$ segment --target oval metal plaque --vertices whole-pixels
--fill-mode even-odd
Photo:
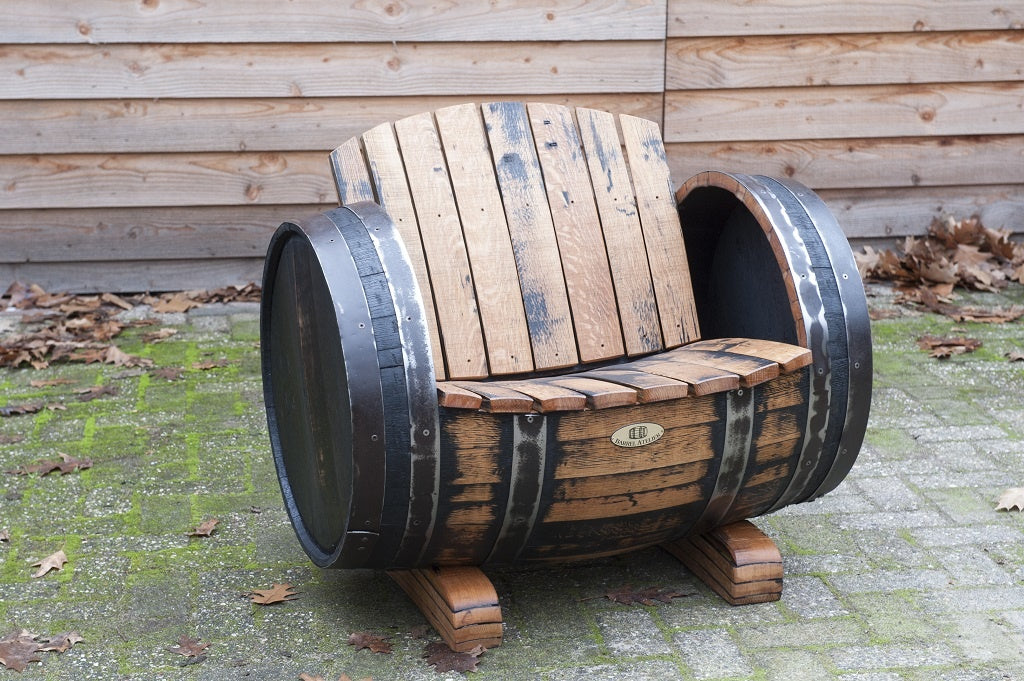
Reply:
[[[616,446],[632,448],[646,445],[654,442],[658,440],[664,435],[665,429],[661,426],[655,423],[647,422],[641,422],[627,425],[620,428],[613,433],[610,439]]]

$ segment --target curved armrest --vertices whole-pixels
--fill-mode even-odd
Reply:
[[[773,507],[815,498],[834,488],[851,469],[863,440],[870,404],[872,372],[870,327],[863,287],[846,237],[825,204],[809,189],[797,183],[760,176],[707,172],[691,177],[676,194],[702,333],[705,338],[739,336],[794,343],[810,349],[813,358],[809,407],[812,411],[800,465],[787,491]]]

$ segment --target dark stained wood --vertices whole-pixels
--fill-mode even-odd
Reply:
[[[638,401],[642,403],[655,402],[682,398],[689,394],[690,388],[688,383],[643,371],[631,364],[617,366],[582,372],[574,375],[583,378],[592,378],[622,385],[631,388],[637,392]]]
[[[638,400],[637,392],[633,389],[616,383],[589,378],[571,375],[559,378],[539,379],[557,386],[574,390],[586,396],[586,405],[592,409],[604,409],[636,404]]]
[[[810,350],[799,346],[767,340],[739,338],[718,338],[718,339],[698,341],[686,347],[691,349],[726,352],[732,354],[765,359],[776,362],[784,374],[808,365],[812,363],[812,356]]]
[[[423,569],[401,570],[389,570],[388,574],[407,594],[452,650],[466,653],[477,646],[488,648],[501,645],[503,631],[501,610],[495,589],[484,573],[477,567],[435,567]]]
[[[688,347],[666,354],[666,360],[671,361],[679,360],[686,363],[704,366],[736,374],[739,378],[741,386],[748,387],[756,385],[772,379],[779,375],[779,367],[777,363],[771,360],[745,355],[733,354],[728,352],[696,349]]]
[[[783,570],[781,554],[773,541],[748,521],[740,521],[691,538],[682,539],[662,545],[710,588],[732,605],[748,604],[775,601],[781,597]]]

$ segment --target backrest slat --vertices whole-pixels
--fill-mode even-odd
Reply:
[[[439,139],[429,112],[396,121],[395,128],[415,209],[431,284],[435,292],[434,300],[441,329],[441,340],[449,378],[454,379],[482,378],[488,375],[485,349],[473,281],[459,216]]]
[[[516,262],[536,369],[554,369],[578,364],[578,357],[568,299],[556,238],[526,109],[521,103],[501,102],[483,105],[483,112]]]
[[[428,272],[417,220],[402,161],[392,125],[387,122],[368,131],[361,137],[379,204],[388,212],[402,237],[421,292],[429,330],[436,377],[441,380],[447,377],[431,283]]]
[[[532,371],[533,363],[529,334],[511,241],[479,106],[467,104],[440,109],[434,113],[462,223],[462,228],[473,276],[491,375],[498,376]]]
[[[560,254],[560,259],[570,304],[580,360],[585,363],[622,356],[623,340],[604,240],[595,202],[594,193],[575,122],[569,109],[557,105],[534,103],[527,107]]]
[[[661,350],[663,345],[658,314],[647,256],[643,246],[643,235],[637,210],[635,195],[622,151],[614,116],[607,112],[578,108],[576,113],[600,218],[612,276],[627,354],[631,356]]]
[[[638,208],[661,323],[663,339],[666,347],[674,347],[700,338],[684,243],[659,127],[651,121],[622,114],[620,120]]]
[[[330,156],[332,173],[335,181],[341,205],[345,205],[362,201],[377,201],[360,144],[359,138],[351,138],[333,151]]]

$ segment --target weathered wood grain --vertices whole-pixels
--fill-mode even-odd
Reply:
[[[3,0],[0,4],[5,20],[0,26],[0,43],[115,43],[156,42],[179,43],[214,42],[218,43],[413,41],[449,42],[543,40],[654,40],[664,37],[666,1],[595,0],[552,3],[540,0],[502,0],[486,3],[405,3],[378,1],[293,0],[285,5],[274,0],[162,0],[159,4],[127,3],[120,0],[83,0],[79,2],[31,3]],[[260,17],[260,22],[240,21],[240,16]]]
[[[1020,55],[1024,47],[1024,31],[997,31],[967,32],[959,31],[947,33],[896,33],[837,35],[734,37],[726,38],[678,38],[670,40],[667,47],[666,90],[759,87],[802,87],[818,85],[840,85],[913,83],[1020,81],[1024,70]]]
[[[523,104],[489,103],[482,108],[509,228],[530,335],[535,367],[539,369],[558,368],[577,364],[578,357],[567,292],[560,262],[558,246],[527,114]]]
[[[264,204],[325,204],[334,200],[335,192],[326,154],[297,153],[242,153],[86,155],[0,156],[0,208],[144,207],[179,206],[185,201],[196,206],[240,206]]]
[[[232,207],[196,207],[18,210],[0,210],[0,261],[5,263],[128,260],[142,261],[223,258],[261,258],[265,255],[270,236],[280,223],[329,209],[331,204],[288,206],[257,206],[243,213]]]
[[[987,0],[903,0],[899,2],[888,0],[858,0],[854,8],[848,3],[821,2],[817,0],[719,0],[710,3],[703,0],[668,0],[668,36],[729,36],[746,35],[941,31],[960,31],[994,29],[1018,29],[1024,26],[1024,9],[1017,4]]]
[[[5,154],[254,151],[324,151],[381,123],[466,102],[466,95],[450,96],[408,96],[296,98],[251,98],[83,100],[0,100],[0,117],[7,125],[1,144]],[[543,94],[504,94],[487,99],[544,101],[557,104],[597,107],[661,122],[662,115],[661,93]]]
[[[512,43],[261,44],[240,48],[221,44],[197,45],[146,44],[119,45],[5,46],[0,49],[0,99],[53,99],[380,96],[437,95],[539,93],[660,92],[663,85],[663,43],[659,41],[624,41],[620,42]]]
[[[584,362],[596,361],[620,356],[623,351],[623,339],[604,240],[588,168],[583,152],[575,121],[569,108],[532,102],[527,108],[547,197],[547,201],[558,244],[559,256],[568,294],[580,360]]]
[[[886,240],[909,235],[923,235],[936,217],[946,214],[960,217],[979,215],[984,225],[991,228],[1019,231],[1024,223],[1024,184],[1003,185],[963,185],[953,186],[881,189],[841,189],[822,190],[820,194],[850,239]],[[962,180],[972,179],[966,176]]]
[[[1012,184],[1024,182],[1024,134],[972,137],[896,138],[669,144],[666,148],[673,177],[687,178],[708,168],[716,168],[732,172],[769,175],[794,179],[816,189],[940,186],[945,185],[962,186],[967,179],[976,184]]]
[[[667,92],[665,103],[665,139],[670,142],[742,141],[800,139],[939,136],[1019,133],[1022,129],[1022,104],[1024,100],[1024,81],[988,83],[842,86],[822,87],[727,89]]]
[[[663,345],[649,264],[643,244],[643,236],[635,197],[613,113],[579,107],[576,111],[580,133],[590,174],[615,291],[615,295],[627,354],[634,355],[662,349]]]
[[[622,115],[619,119],[623,134],[623,140],[630,166],[642,230],[653,282],[665,347],[673,347],[700,337],[685,247],[666,160],[666,152],[658,126],[650,121]]]
[[[465,246],[468,253],[486,347],[490,375],[500,375],[529,372],[533,369],[532,352],[523,301],[519,286],[515,258],[489,147],[479,108],[473,103],[436,110],[435,117],[455,195]]]
[[[353,137],[340,145],[330,153],[330,164],[336,187],[339,201],[343,205],[364,201],[368,201],[380,203],[374,191],[374,184],[371,179],[367,161],[362,149],[362,145],[358,137]]]
[[[471,270],[458,213],[439,138],[430,112],[395,121],[395,129],[415,209],[431,284],[435,291],[434,306],[437,312],[442,344],[449,377],[463,379],[481,378],[488,375],[485,346]]]
[[[135,260],[44,262],[0,264],[0,281],[20,281],[37,283],[47,290],[85,293],[108,292],[137,292],[178,291],[184,288],[211,289],[229,285],[241,285],[262,281],[263,257],[257,258],[206,259],[200,260]]]

